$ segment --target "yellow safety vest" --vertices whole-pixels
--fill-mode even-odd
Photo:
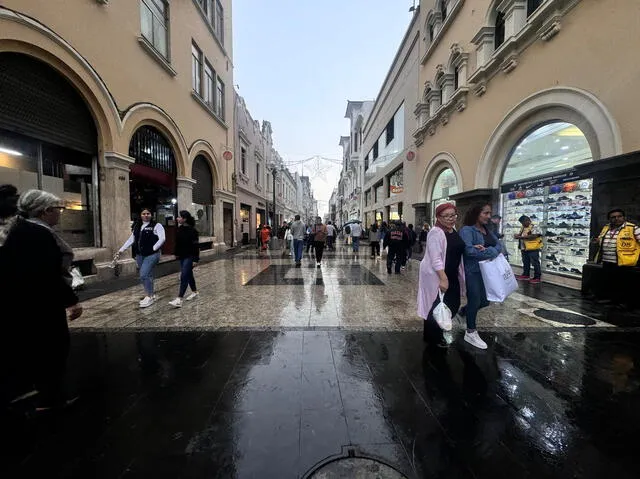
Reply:
[[[635,225],[631,223],[626,222],[618,233],[616,245],[617,261],[618,266],[636,266],[640,257],[640,245],[635,238],[634,233]],[[602,230],[598,238],[600,246],[598,253],[596,257],[596,261],[599,262],[601,258],[602,247],[605,236],[610,230],[610,225],[606,225]]]
[[[522,240],[524,245],[524,249],[527,251],[538,250],[542,249],[543,245],[542,237],[538,237],[532,240]],[[530,227],[525,228],[524,225],[521,229],[520,234],[522,236],[528,236],[533,229],[533,225],[528,226]]]

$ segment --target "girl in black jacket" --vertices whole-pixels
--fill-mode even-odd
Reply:
[[[185,300],[194,300],[198,295],[193,270],[199,261],[199,236],[195,226],[195,219],[187,210],[179,211],[179,215],[177,219],[178,225],[176,238],[175,255],[180,262],[181,268],[179,296],[168,304],[172,306],[178,308],[182,306],[183,299],[188,286],[191,288],[192,292]]]

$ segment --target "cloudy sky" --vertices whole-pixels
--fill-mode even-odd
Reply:
[[[338,144],[340,136],[349,134],[348,122],[344,117],[347,100],[373,100],[377,95],[411,18],[409,10],[413,0],[235,0],[233,4],[234,80],[254,119],[271,121],[276,147],[291,171],[297,170],[310,176],[321,215],[327,211],[329,198],[339,176],[340,166],[337,162],[322,160],[302,161],[317,155],[339,161],[342,154]]]

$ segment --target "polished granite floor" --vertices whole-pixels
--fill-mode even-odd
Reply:
[[[566,478],[638,477],[640,458],[635,452],[640,420],[640,372],[640,334],[635,317],[582,299],[574,292],[544,284],[534,288],[524,286],[503,304],[495,304],[481,312],[478,326],[490,349],[479,351],[462,341],[462,329],[454,330],[454,344],[447,350],[425,349],[415,308],[418,262],[411,263],[400,275],[387,275],[385,265],[369,258],[366,251],[355,257],[343,249],[329,254],[319,270],[309,255],[298,270],[278,254],[261,257],[249,251],[201,265],[196,274],[202,297],[176,310],[166,306],[176,291],[177,274],[170,274],[158,279],[160,301],[148,309],[139,310],[140,287],[127,288],[84,301],[85,315],[73,324],[68,384],[70,391],[81,395],[74,407],[60,414],[24,418],[18,410],[1,417],[0,477],[103,478],[312,478],[314,470],[343,457],[342,474],[322,477],[392,477],[381,472],[388,467],[409,478]],[[384,463],[377,471],[358,476],[352,465],[358,458]]]

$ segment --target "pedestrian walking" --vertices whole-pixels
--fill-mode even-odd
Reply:
[[[168,303],[172,306],[178,308],[182,307],[184,297],[188,286],[192,291],[186,298],[187,302],[197,298],[199,294],[197,290],[195,279],[193,271],[199,262],[199,234],[195,227],[195,218],[188,211],[184,210],[179,212],[177,220],[178,226],[176,234],[175,256],[179,260],[181,269],[180,278],[179,295],[174,299]]]
[[[261,247],[260,251],[261,253],[267,250],[271,234],[270,228],[265,224],[260,231]]]
[[[387,234],[388,241],[384,242],[388,244],[387,265],[387,273],[391,274],[393,261],[395,261],[395,273],[400,275],[400,270],[403,264],[409,239],[405,229],[400,221],[398,221],[390,224],[390,229]]]
[[[524,215],[518,219],[522,226],[520,232],[513,237],[519,241],[519,248],[521,252],[523,264],[523,271],[522,275],[517,275],[515,279],[528,281],[532,284],[537,284],[541,282],[540,250],[542,249],[543,244],[541,231],[534,225],[528,216]],[[530,274],[531,266],[533,266],[534,272],[533,278],[530,278]]]
[[[300,215],[295,215],[294,221],[291,225],[291,233],[293,237],[293,244],[295,267],[297,268],[301,267],[301,263],[304,245],[304,240],[306,231],[306,227],[304,223],[300,220]]]
[[[116,254],[116,261],[120,255],[130,247],[132,247],[134,257],[138,266],[140,278],[146,296],[138,303],[141,308],[149,307],[155,302],[156,298],[154,290],[154,271],[156,266],[159,262],[161,254],[160,249],[165,242],[166,238],[163,226],[152,219],[152,212],[150,208],[143,208],[140,213],[140,219],[135,222],[130,236]]]
[[[467,291],[467,306],[460,311],[466,316],[467,329],[464,337],[465,341],[480,349],[487,349],[487,344],[480,337],[476,328],[477,313],[480,309],[489,305],[484,284],[479,265],[479,261],[496,258],[503,250],[496,235],[487,228],[491,215],[491,205],[481,203],[476,205],[468,210],[464,219],[464,225],[459,234],[465,243],[464,262],[466,287]]]
[[[407,246],[405,264],[412,258],[413,248],[416,243],[417,239],[417,235],[414,229],[414,224],[409,224],[406,231],[409,239],[408,248]]]
[[[327,228],[327,247],[329,251],[335,251],[335,241],[337,232],[335,227],[332,223],[331,221],[328,221],[326,226]]]
[[[420,232],[418,242],[419,240],[420,248],[420,253],[424,254],[426,249],[427,239],[428,233],[430,229],[428,223],[424,223]]]
[[[359,222],[355,222],[350,225],[352,244],[353,250],[352,248],[353,253],[359,253],[359,246],[360,240],[362,233],[362,227]]]
[[[35,402],[36,411],[58,410],[76,401],[68,398],[65,386],[66,367],[70,344],[68,322],[81,317],[82,309],[71,286],[70,266],[73,259],[73,249],[52,229],[59,221],[64,205],[61,199],[51,193],[40,190],[28,190],[19,197],[17,207],[20,214],[11,225],[1,248],[2,256],[0,283],[0,299],[3,304],[15,304],[19,309],[20,315],[12,321],[5,321],[3,325],[3,356],[8,357],[9,363],[1,366],[12,375],[11,386],[13,392],[25,396],[36,391]]]
[[[313,239],[314,241],[313,245],[315,250],[315,254],[317,266],[317,268],[320,268],[324,249],[327,236],[327,230],[326,225],[322,224],[322,220],[321,217],[317,217],[316,222],[312,230]]]
[[[377,222],[373,222],[370,228],[369,237],[370,238],[371,258],[377,258],[380,254],[380,237],[382,232],[378,227]]]
[[[417,303],[419,316],[424,319],[423,339],[430,345],[435,345],[441,347],[447,347],[448,343],[445,339],[443,331],[436,322],[433,315],[434,308],[441,302],[439,292],[443,292],[443,300],[453,316],[457,315],[461,302],[461,298],[465,293],[465,274],[462,258],[465,248],[465,243],[455,229],[458,212],[455,206],[451,203],[443,203],[436,208],[436,226],[427,233],[427,248],[420,265],[418,293]]]

